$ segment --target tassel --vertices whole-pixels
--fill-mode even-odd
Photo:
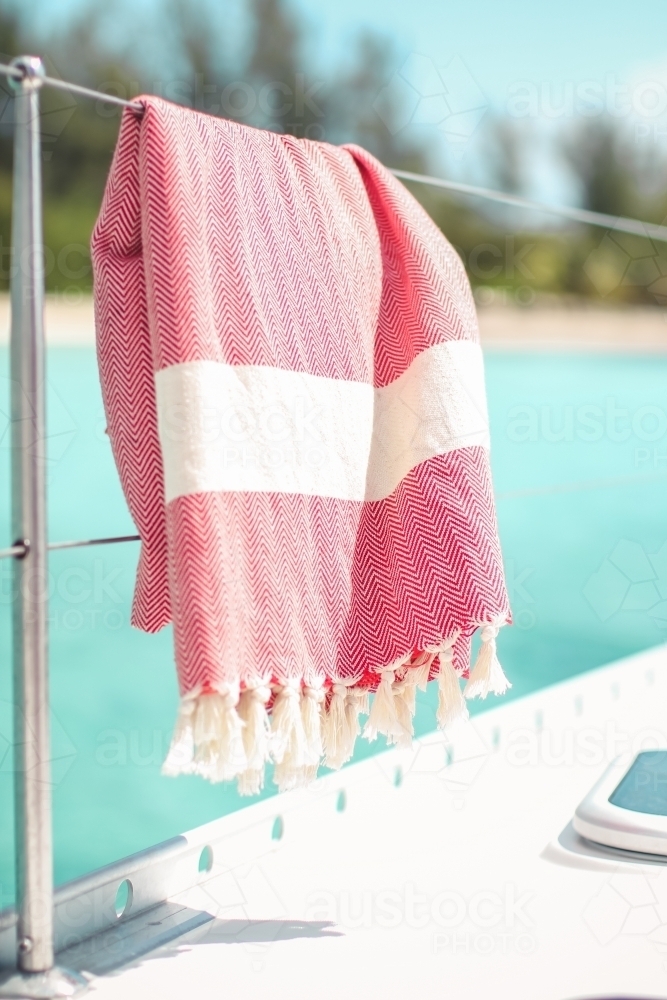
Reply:
[[[202,694],[197,698],[194,722],[194,741],[195,745],[194,770],[214,783],[230,780],[246,769],[247,763],[242,736],[244,724],[237,713],[236,706],[239,696],[228,687],[223,691]]]
[[[354,753],[357,736],[361,734],[359,714],[368,714],[368,690],[363,688],[348,687],[341,683],[335,683],[333,686],[328,710],[323,719],[324,724],[323,729],[326,758],[325,763],[327,767],[338,769],[351,759]]]
[[[186,697],[181,700],[173,737],[167,756],[162,767],[162,775],[173,777],[182,774],[193,773],[194,767],[193,763],[195,749],[193,723],[196,704],[196,697]]]
[[[245,725],[243,732],[243,743],[247,760],[247,767],[238,777],[237,783],[239,794],[245,796],[258,794],[264,786],[265,763],[270,760],[270,725],[266,706],[271,696],[271,690],[265,683],[241,692],[238,713]]]
[[[464,696],[468,698],[477,697],[485,698],[489,692],[498,695],[504,694],[511,685],[505,676],[496,654],[496,638],[500,628],[505,622],[504,616],[497,616],[492,622],[483,624],[481,635],[481,643],[477,659],[464,690]]]
[[[410,746],[414,735],[413,719],[416,706],[416,685],[407,675],[404,680],[393,686],[394,702],[398,723],[406,735],[404,738],[386,737],[389,744],[396,743],[402,748]]]
[[[368,715],[370,710],[370,705],[369,688],[352,688],[349,693],[354,696],[358,704],[358,714],[364,715]]]
[[[304,685],[303,696],[301,703],[301,713],[305,739],[303,784],[308,784],[316,778],[319,765],[324,752],[322,737],[322,706],[326,695],[321,680],[318,685]]]
[[[439,669],[438,680],[439,696],[438,707],[436,716],[438,728],[443,729],[456,720],[468,718],[468,711],[461,689],[458,676],[453,665],[453,645],[456,639],[452,639],[450,645],[442,649],[439,655]]]
[[[361,699],[357,697],[355,689],[348,689],[345,700],[346,738],[346,760],[350,759],[354,752],[354,747],[356,742],[356,738],[361,734],[361,728],[359,720],[359,716],[361,708]]]
[[[341,749],[344,764],[351,759],[354,753],[357,737],[361,735],[361,727],[359,719],[360,714],[369,714],[369,703],[368,690],[363,688],[348,688],[345,703],[345,714],[346,724],[345,739]]]
[[[408,679],[415,689],[426,691],[434,656],[433,652],[425,651],[414,664],[409,667],[404,679]]]
[[[405,667],[400,684],[394,684],[394,690],[395,696],[399,697],[403,705],[398,708],[399,719],[407,730],[413,735],[413,719],[416,709],[416,690],[426,691],[434,654],[428,650],[420,654],[417,659]]]
[[[300,705],[301,697],[299,680],[291,679],[278,691],[273,708],[273,722],[271,736],[271,751],[276,764],[274,771],[274,780],[280,791],[286,791],[296,787],[302,782],[305,762],[306,742]]]
[[[428,677],[432,656],[423,652],[416,660],[410,663],[406,663],[395,672],[395,680],[393,686],[396,713],[400,726],[410,735],[410,742],[414,734],[413,719],[416,708],[416,693],[418,684],[424,690]]]
[[[393,687],[396,668],[382,670],[380,683],[374,697],[369,716],[364,731],[364,736],[370,741],[374,741],[379,734],[384,734],[389,745],[395,744],[401,748],[411,745],[411,736],[410,729],[406,728],[399,717]],[[400,712],[404,715],[402,707]]]
[[[350,740],[349,728],[350,718],[346,710],[346,704],[348,689],[343,683],[333,683],[328,710],[323,719],[323,731],[325,758],[326,766],[333,769],[339,769],[349,759],[348,752]]]

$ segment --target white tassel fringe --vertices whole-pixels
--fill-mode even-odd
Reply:
[[[194,732],[195,750],[194,761],[197,773],[207,778],[214,783],[232,780],[246,768],[247,762],[242,737],[243,724],[236,710],[238,696],[229,691],[225,693],[214,693],[203,695],[198,699],[194,722]]]
[[[466,698],[480,697],[484,699],[490,693],[501,695],[505,693],[511,685],[507,679],[498,660],[496,650],[496,637],[505,620],[504,616],[499,616],[489,623],[485,623],[481,632],[481,643],[477,659],[468,679],[463,693]]]
[[[217,691],[188,696],[181,702],[172,743],[161,771],[166,775],[197,773],[215,782],[237,779],[241,795],[255,795],[263,789],[266,762],[275,760],[274,780],[282,792],[312,782],[323,757],[328,768],[339,768],[351,758],[360,732],[359,714],[369,715],[362,735],[371,741],[384,734],[388,744],[402,748],[411,746],[417,689],[425,689],[435,656],[439,657],[437,722],[440,729],[468,713],[465,699],[503,693],[510,687],[496,656],[496,637],[505,617],[500,615],[482,626],[480,651],[463,692],[452,660],[458,632],[437,646],[427,648],[418,659],[409,665],[409,656],[380,671],[380,681],[369,712],[369,691],[350,683],[334,682],[327,703],[322,680],[303,686],[298,678],[276,686],[271,722],[267,710],[272,690],[262,681],[243,691],[239,699],[238,689],[228,685]]]
[[[394,704],[398,724],[403,734],[399,738],[387,737],[387,743],[395,743],[400,747],[407,747],[411,746],[414,735],[413,719],[416,707],[416,694],[417,686],[406,677],[403,681],[393,684]]]
[[[421,656],[419,660],[412,664],[406,672],[405,677],[415,688],[422,691],[426,691],[429,677],[434,657],[434,653],[430,651],[425,651]]]
[[[322,712],[325,695],[322,680],[316,685],[304,685],[301,703],[301,714],[305,740],[304,764],[301,784],[308,784],[315,779],[320,762],[324,753],[322,733]]]
[[[168,753],[161,770],[163,775],[173,777],[183,774],[194,773],[194,755],[195,749],[193,724],[197,701],[196,697],[186,697],[181,700],[173,737]]]
[[[438,726],[441,730],[458,719],[468,719],[467,707],[453,663],[453,648],[458,634],[443,644],[439,651],[439,662],[438,685],[439,692],[438,705],[436,716]]]
[[[257,795],[264,786],[265,765],[270,759],[270,724],[266,706],[271,696],[271,690],[268,685],[262,684],[247,689],[241,693],[239,704],[238,713],[245,725],[243,732],[243,742],[247,760],[247,767],[238,777],[238,792],[243,796]]]
[[[277,693],[272,712],[271,753],[276,763],[274,771],[274,780],[280,791],[287,791],[302,784],[304,769],[306,765],[306,738],[302,719],[300,681],[290,679]]]
[[[164,774],[171,776],[187,773],[197,773],[213,782],[230,781],[246,769],[247,763],[242,735],[244,724],[237,712],[238,691],[228,686],[220,690],[182,700],[173,740],[162,770]]]
[[[334,683],[331,690],[331,695],[328,709],[323,720],[323,738],[326,766],[333,769],[339,769],[351,756],[350,742],[353,750],[354,737],[350,733],[350,715],[346,710],[348,690],[343,683]]]
[[[364,730],[364,737],[371,741],[375,740],[379,734],[385,735],[388,744],[404,748],[411,745],[412,737],[412,725],[410,719],[409,728],[405,726],[406,710],[405,700],[401,697],[396,697],[394,689],[395,669],[388,669],[381,672],[381,679],[373,700],[370,710],[369,717]]]
[[[347,747],[347,761],[353,756],[357,737],[361,735],[361,727],[359,719],[360,714],[368,714],[369,710],[369,705],[368,690],[354,687],[348,689],[345,702],[345,713],[347,729],[348,746]]]

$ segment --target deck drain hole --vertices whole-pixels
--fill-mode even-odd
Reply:
[[[346,792],[342,789],[338,794],[336,802],[336,809],[338,812],[342,812],[346,809],[347,801]]]
[[[213,850],[210,845],[206,845],[202,850],[199,857],[198,866],[198,872],[203,873],[210,872],[213,865]]]
[[[281,816],[277,816],[274,821],[271,833],[271,838],[276,841],[278,841],[282,839],[284,832],[284,824],[283,820]]]
[[[125,879],[120,884],[117,890],[114,904],[116,916],[119,919],[126,915],[129,911],[131,907],[133,898],[133,887],[130,879]]]

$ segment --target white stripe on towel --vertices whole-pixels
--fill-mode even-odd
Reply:
[[[410,470],[427,459],[470,445],[489,446],[482,352],[477,344],[467,341],[447,341],[423,351],[397,380],[378,389],[366,383],[334,379],[264,366],[234,366],[211,361],[188,362],[163,369],[155,375],[160,438],[164,465],[166,500],[202,492],[238,491],[295,493],[358,500],[379,500],[389,496]]]

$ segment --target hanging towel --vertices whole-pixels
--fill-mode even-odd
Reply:
[[[466,711],[464,697],[502,692],[508,687],[494,650],[498,629],[510,619],[492,496],[483,365],[473,298],[460,258],[404,186],[363,149],[297,139],[197,113],[154,98],[141,98],[144,114],[126,111],[92,244],[99,368],[110,438],[122,485],[142,542],[132,616],[133,625],[152,633],[173,621],[181,704],[165,774],[198,773],[214,781],[237,778],[242,793],[258,792],[270,759],[281,790],[314,778],[321,761],[336,768],[350,758],[366,712],[364,736],[403,746],[411,740],[416,688],[438,677],[440,726]],[[469,672],[470,639],[481,629],[480,654]]]

